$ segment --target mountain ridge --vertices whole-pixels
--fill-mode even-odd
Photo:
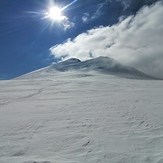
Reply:
[[[64,61],[59,62],[52,65],[36,71],[23,75],[23,77],[27,76],[32,75],[34,78],[36,73],[38,77],[38,73],[46,73],[50,72],[51,74],[57,71],[58,72],[75,71],[80,71],[83,73],[87,73],[91,71],[96,71],[94,72],[100,73],[117,76],[120,77],[132,79],[145,79],[160,80],[159,78],[153,77],[142,72],[130,66],[127,66],[120,63],[114,59],[109,57],[100,56],[100,57],[95,58],[84,61],[82,61],[76,58],[71,58]]]

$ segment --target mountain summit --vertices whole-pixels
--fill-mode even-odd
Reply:
[[[121,77],[128,78],[147,79],[157,79],[144,73],[132,67],[128,66],[126,66],[113,59],[109,57],[104,57],[102,56],[100,57],[84,61],[80,61],[79,59],[73,58],[67,60],[53,65],[51,68],[55,69],[55,70],[63,72],[66,71],[74,70],[87,71],[92,71],[90,70],[96,71],[102,73],[119,76]]]
[[[100,57],[84,61],[80,61],[79,59],[73,58],[60,62],[45,68],[44,68],[22,76],[25,77],[34,77],[38,76],[47,75],[47,73],[54,74],[57,70],[57,72],[61,72],[72,71],[81,72],[85,74],[89,73],[93,71],[94,72],[106,74],[110,75],[114,75],[120,77],[134,79],[157,79],[142,72],[132,67],[128,66],[126,66],[111,58],[102,56]]]

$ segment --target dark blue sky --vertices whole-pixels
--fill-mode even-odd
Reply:
[[[0,79],[9,79],[23,74],[49,65],[59,59],[51,55],[49,49],[53,46],[57,44],[61,44],[69,38],[73,38],[82,33],[90,29],[97,27],[101,25],[105,26],[110,25],[117,23],[120,16],[126,16],[131,14],[135,14],[137,10],[147,3],[152,4],[154,0],[144,1],[146,0],[133,0],[125,6],[126,2],[130,2],[127,0],[122,1],[110,0],[78,0],[72,5],[65,9],[63,13],[68,19],[68,25],[73,26],[65,31],[62,24],[56,22],[52,24],[49,19],[43,19],[44,15],[42,14],[47,11],[52,0],[0,0]],[[56,0],[52,2],[55,2],[58,6],[63,7],[72,2],[72,0]]]

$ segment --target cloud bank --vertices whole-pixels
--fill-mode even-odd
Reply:
[[[73,39],[69,39],[63,44],[56,45],[50,49],[52,54],[56,57],[66,57],[66,59],[74,57],[78,58],[82,60],[90,59],[91,57],[106,56],[111,57],[115,59],[124,64],[132,66],[142,71],[151,75],[159,77],[163,77],[163,31],[163,21],[162,17],[163,13],[163,6],[161,2],[159,2],[154,5],[149,7],[142,8],[135,16],[130,16],[124,19],[120,17],[119,23],[111,26],[104,27],[102,26],[88,31],[79,35]]]

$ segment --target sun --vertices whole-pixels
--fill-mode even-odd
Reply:
[[[58,8],[60,7],[54,6],[52,7],[50,7],[48,14],[48,16],[51,20],[56,21],[60,21],[64,19],[66,19],[66,17],[62,15],[62,9]]]

